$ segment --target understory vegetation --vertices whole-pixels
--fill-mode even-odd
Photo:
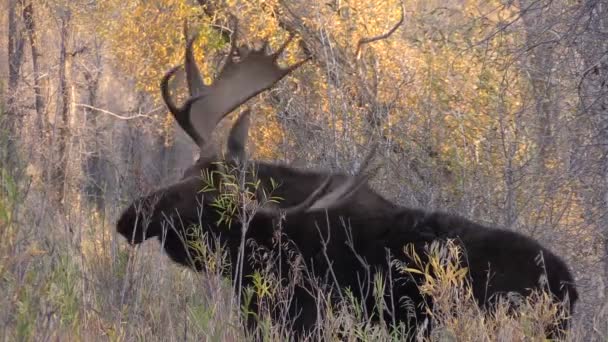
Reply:
[[[253,275],[253,286],[235,294],[233,280],[226,277],[227,259],[223,252],[196,245],[205,257],[204,272],[195,272],[172,263],[156,240],[132,249],[116,232],[117,217],[134,199],[179,179],[199,151],[175,123],[160,99],[159,80],[169,68],[184,62],[184,31],[199,34],[194,46],[195,57],[207,83],[213,81],[230,46],[230,20],[234,14],[239,24],[239,43],[257,46],[266,39],[274,52],[291,33],[296,36],[278,61],[285,67],[310,56],[310,60],[269,90],[249,101],[252,121],[247,148],[251,158],[331,172],[355,173],[370,141],[378,141],[375,172],[368,184],[379,194],[397,205],[460,215],[477,223],[517,231],[540,242],[565,261],[574,276],[579,297],[565,341],[608,341],[608,26],[608,0],[315,0],[6,0],[0,6],[0,120],[0,340],[5,341],[134,341],[197,341],[286,340],[290,330],[284,320],[273,318],[274,308],[289,303],[291,289],[278,282],[272,267]],[[543,341],[545,330],[561,317],[559,308],[544,291],[526,298],[507,296],[489,314],[478,306],[468,286],[467,270],[459,266],[464,254],[453,243],[427,245],[425,261],[400,268],[425,280],[419,290],[429,299],[425,308],[432,320],[420,323],[419,341]],[[337,294],[318,287],[315,292],[323,318],[309,340],[344,341],[402,340],[409,328],[370,317],[349,290]],[[215,204],[223,209],[221,220],[232,220],[234,194],[228,193]],[[258,330],[251,332],[243,328],[251,306],[258,305]],[[184,77],[177,72],[174,92],[180,100],[187,96]],[[234,118],[228,116],[218,127],[216,140],[222,142]],[[377,293],[390,279],[374,276]],[[390,309],[380,300],[376,312]],[[282,201],[268,193],[268,201]],[[201,227],[190,227],[198,235]]]
[[[243,322],[248,311],[247,304],[239,308],[231,281],[223,275],[230,266],[221,251],[207,251],[204,272],[197,273],[174,264],[163,254],[160,244],[152,241],[140,248],[128,248],[122,239],[113,235],[114,224],[89,208],[73,207],[65,216],[56,214],[56,209],[44,194],[30,188],[26,177],[18,178],[4,170],[2,174],[0,211],[3,227],[0,239],[0,288],[4,295],[0,298],[2,339],[24,341],[57,340],[108,340],[115,341],[138,340],[238,341],[256,338],[275,341],[288,339],[290,332],[282,320],[271,320],[273,306],[288,303],[291,291],[277,283],[270,267],[265,274],[256,273],[252,286],[243,292],[246,297],[256,292],[259,301],[259,325],[256,331],[246,331]],[[413,273],[425,277],[419,290],[430,299],[425,307],[433,322],[419,322],[418,341],[509,341],[544,340],[547,327],[554,325],[559,316],[559,307],[546,292],[538,292],[527,298],[512,296],[501,299],[492,313],[487,313],[478,306],[468,285],[467,270],[460,267],[462,252],[454,243],[433,243],[425,249],[429,262],[423,262],[412,249],[404,248],[415,260],[414,264],[400,266],[403,272]],[[403,340],[410,331],[403,324],[395,329],[395,322],[371,323],[372,318],[364,315],[362,307],[347,290],[343,301],[330,305],[332,294],[318,289],[319,309],[323,316],[319,328],[308,339],[352,341]],[[603,340],[608,330],[607,306],[603,304],[590,323],[575,320],[566,340],[571,341]],[[389,279],[375,278],[375,291],[380,290]],[[391,310],[379,304],[378,311]],[[204,250],[208,246],[204,244],[196,247]]]
[[[0,242],[0,288],[5,295],[0,298],[3,339],[24,341],[55,340],[159,340],[226,341],[249,340],[255,337],[276,341],[288,339],[289,329],[279,320],[271,320],[273,305],[284,305],[289,299],[289,289],[277,284],[270,268],[267,274],[256,274],[253,287],[246,289],[244,295],[255,292],[260,301],[259,328],[254,332],[245,332],[243,320],[248,307],[239,308],[231,283],[222,273],[228,266],[221,252],[206,252],[205,272],[199,273],[172,264],[162,252],[160,244],[153,242],[136,249],[130,248],[112,234],[113,225],[102,217],[89,215],[90,209],[74,210],[67,216],[52,216],[52,206],[43,196],[31,194],[26,200],[21,196],[23,183],[17,182],[5,172],[2,179],[2,204],[0,208],[4,226]],[[419,340],[442,341],[506,341],[545,340],[545,328],[555,325],[559,310],[548,294],[543,292],[524,298],[514,296],[501,300],[491,315],[479,308],[468,285],[466,269],[460,268],[461,250],[453,243],[440,245],[435,243],[425,248],[430,260],[403,267],[403,271],[424,275],[424,281],[420,289],[434,304],[426,307],[432,319],[432,325],[423,321],[418,336]],[[311,341],[317,339],[352,341],[401,340],[408,335],[408,327],[390,328],[394,322],[371,323],[371,317],[364,317],[362,306],[347,291],[342,302],[330,306],[331,294],[320,290],[316,293],[323,317],[319,329],[310,336]],[[605,305],[590,323],[575,322],[567,340],[576,341],[601,340],[608,329]],[[52,224],[41,223],[40,211],[30,211],[28,215],[14,215],[27,207],[48,208],[45,217],[54,219]],[[375,278],[375,291],[382,289],[387,279]],[[83,238],[75,241],[73,231],[78,231]],[[376,310],[390,309],[380,305]],[[36,196],[39,203],[30,203]]]

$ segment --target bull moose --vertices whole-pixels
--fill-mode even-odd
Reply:
[[[536,241],[517,232],[481,226],[458,216],[403,207],[390,202],[368,186],[366,168],[373,151],[369,153],[356,175],[297,169],[286,165],[248,160],[245,149],[251,112],[244,109],[233,125],[228,136],[226,153],[222,154],[209,142],[214,128],[226,116],[254,96],[267,89],[304,63],[306,59],[287,68],[279,67],[277,60],[291,40],[292,36],[274,53],[268,53],[267,43],[256,49],[238,47],[234,32],[229,54],[213,84],[205,86],[191,51],[195,37],[187,39],[184,65],[190,98],[180,107],[174,103],[169,90],[169,83],[178,67],[168,70],[161,82],[162,98],[180,126],[200,148],[200,159],[184,173],[180,181],[135,200],[123,213],[117,223],[117,231],[133,245],[157,236],[171,260],[200,271],[205,267],[205,258],[196,244],[205,237],[192,233],[193,226],[199,228],[209,240],[210,248],[223,248],[229,256],[231,270],[226,275],[240,281],[237,292],[251,284],[252,274],[271,265],[281,282],[293,284],[293,298],[278,315],[287,316],[297,336],[312,331],[319,320],[316,298],[309,282],[314,282],[337,300],[347,288],[363,306],[370,317],[414,328],[426,316],[421,304],[426,300],[418,289],[416,276],[397,270],[392,260],[409,262],[403,246],[409,245],[419,249],[431,242],[454,239],[467,254],[462,264],[467,267],[474,296],[481,306],[490,305],[495,298],[511,291],[525,296],[535,289],[546,288],[557,301],[569,301],[564,310],[571,311],[578,297],[571,274],[563,261]],[[217,205],[223,194],[222,184],[228,181],[241,184],[256,202],[256,206],[237,204],[228,208]],[[375,273],[392,280],[385,285],[380,296],[387,303],[382,310],[372,292]],[[249,257],[261,248],[276,255],[264,263]],[[542,277],[547,280],[544,286],[538,281]],[[566,320],[556,323],[565,328]],[[306,273],[306,281],[297,275]],[[236,177],[228,177],[236,169]]]

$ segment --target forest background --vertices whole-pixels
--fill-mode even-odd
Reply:
[[[3,0],[0,4],[0,153],[0,327],[3,340],[76,337],[175,339],[183,334],[193,340],[215,335],[221,340],[234,325],[222,319],[229,309],[210,309],[209,300],[222,286],[169,263],[153,243],[133,255],[114,231],[114,224],[122,208],[139,195],[176,180],[192,162],[197,150],[177,126],[160,99],[158,84],[166,69],[182,62],[184,47],[183,25],[186,20],[192,32],[200,32],[195,51],[204,75],[211,81],[229,45],[223,30],[229,28],[228,13],[238,16],[241,42],[253,44],[267,38],[275,49],[291,32],[298,34],[281,63],[290,64],[308,54],[314,58],[273,89],[250,101],[254,113],[248,148],[254,158],[284,162],[294,166],[354,172],[372,137],[381,138],[376,159],[381,167],[370,183],[384,197],[406,206],[456,213],[480,223],[517,230],[537,239],[568,261],[582,296],[575,317],[575,340],[608,339],[608,12],[608,0],[334,0],[316,1],[278,0]],[[365,38],[386,34],[402,20],[396,31],[377,41],[360,44]],[[217,136],[224,136],[231,120],[224,122]]]

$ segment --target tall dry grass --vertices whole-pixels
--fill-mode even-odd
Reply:
[[[240,308],[229,279],[222,276],[225,260],[217,251],[208,253],[207,272],[196,273],[171,263],[163,253],[159,244],[151,241],[138,248],[130,248],[114,231],[114,218],[123,206],[120,202],[108,209],[108,216],[89,208],[76,197],[61,203],[55,203],[45,184],[32,185],[23,170],[1,167],[0,175],[0,335],[4,341],[107,341],[195,341],[288,340],[289,330],[285,319],[270,320],[275,307],[288,303],[292,288],[282,286],[273,276],[272,269],[255,275],[254,286],[243,293],[246,303],[254,292],[260,300],[257,332],[245,332],[242,312],[248,312],[247,306]],[[538,293],[528,298],[512,297],[499,302],[491,315],[478,307],[467,285],[466,270],[459,267],[461,251],[453,244],[443,245],[433,244],[427,248],[428,262],[418,262],[404,267],[403,271],[413,272],[423,276],[422,292],[432,298],[433,305],[425,307],[433,323],[425,322],[419,331],[416,339],[434,341],[542,341],[546,327],[551,326],[560,313],[559,306],[551,301],[546,293]],[[377,341],[406,339],[409,332],[406,326],[390,328],[391,322],[372,323],[349,291],[344,291],[344,301],[329,305],[331,295],[319,289],[316,293],[322,318],[319,322],[319,329],[309,336],[308,340]],[[608,341],[608,306],[605,302],[589,321],[576,320],[565,339],[569,341]],[[376,289],[382,289],[387,280],[376,276]]]

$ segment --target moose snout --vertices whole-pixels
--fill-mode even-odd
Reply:
[[[123,213],[117,223],[117,232],[121,235],[126,238],[129,244],[133,245],[138,244],[144,241],[145,239],[144,233],[140,229],[136,229],[141,225],[141,218],[138,219],[138,216],[134,208],[131,206]]]

